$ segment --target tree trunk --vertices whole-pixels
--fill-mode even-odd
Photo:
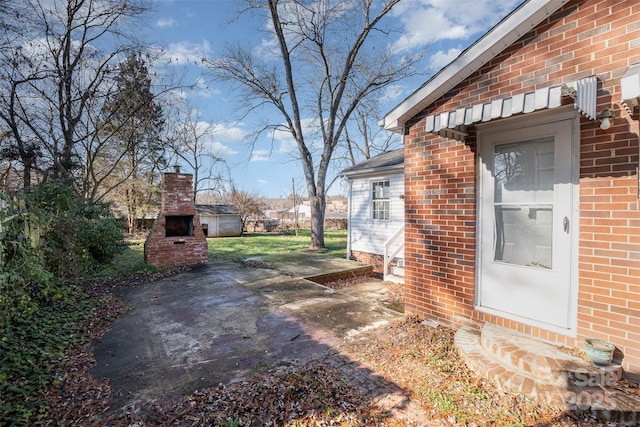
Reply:
[[[127,216],[127,222],[128,234],[132,234],[135,228],[136,212],[134,189],[130,188],[126,190]]]
[[[322,249],[325,247],[324,236],[324,227],[325,205],[326,201],[321,197],[317,196],[310,198],[311,230],[311,238],[310,249]]]
[[[31,186],[32,166],[31,168],[32,160],[29,158],[25,160],[23,160],[23,189],[26,190],[30,188]]]

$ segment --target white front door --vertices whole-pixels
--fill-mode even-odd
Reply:
[[[571,113],[561,120],[547,114],[536,120],[512,120],[479,127],[478,134],[480,155],[479,232],[479,266],[477,302],[478,309],[533,325],[565,333],[574,328],[575,306],[572,278],[574,263],[574,238],[577,234],[574,212],[575,171],[574,138],[577,117]]]

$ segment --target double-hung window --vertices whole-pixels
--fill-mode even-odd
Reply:
[[[372,183],[372,204],[373,220],[389,220],[390,216],[390,193],[389,180],[384,181],[376,181]]]

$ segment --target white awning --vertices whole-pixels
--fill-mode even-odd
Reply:
[[[633,115],[633,110],[640,102],[640,63],[635,63],[630,66],[621,79],[621,88],[622,106],[625,108],[629,115]]]
[[[592,120],[596,120],[597,77],[592,76],[581,80],[549,87],[492,101],[492,102],[459,108],[455,110],[435,115],[427,116],[425,130],[443,137],[463,141],[467,135],[467,126],[480,122],[487,122],[493,119],[509,117],[516,114],[533,112],[537,110],[555,108],[561,105],[563,96],[571,96],[574,100],[574,107],[579,110],[581,114]]]

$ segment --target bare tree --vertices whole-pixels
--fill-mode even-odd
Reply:
[[[4,48],[10,46],[10,42],[15,36],[15,30],[17,26],[17,22],[19,21],[20,14],[19,10],[13,2],[9,0],[0,0],[0,48]]]
[[[246,191],[239,189],[232,184],[231,188],[223,197],[224,203],[235,206],[238,210],[241,220],[242,228],[243,232],[247,230],[247,224],[250,219],[258,220],[264,217],[264,212],[266,208],[266,204],[263,198],[256,193]]]
[[[40,79],[37,72],[31,72],[33,67],[25,58],[22,47],[18,42],[19,37],[15,34],[16,28],[10,24],[2,27],[2,44],[4,48],[0,49],[0,122],[3,130],[3,137],[0,143],[0,157],[4,162],[20,164],[22,169],[22,188],[28,188],[33,182],[33,172],[38,170],[39,161],[44,157],[43,149],[41,144],[25,122],[26,115],[22,106],[22,96],[26,97],[29,92],[28,88],[31,83]],[[27,99],[26,103],[30,106],[33,102]]]
[[[349,166],[354,166],[359,162],[396,147],[393,145],[399,145],[400,139],[394,134],[387,132],[371,120],[372,117],[381,117],[376,100],[367,100],[367,102],[360,103],[352,114],[352,118],[351,122],[355,125],[355,131],[351,131],[349,127],[345,127],[343,139],[344,147],[344,157]]]
[[[352,1],[328,0],[313,2],[298,0],[246,0],[249,11],[266,11],[276,47],[272,52],[258,52],[254,49],[238,47],[230,48],[222,58],[209,64],[217,77],[223,80],[237,83],[247,114],[260,107],[275,109],[278,113],[261,131],[286,131],[297,143],[297,157],[302,165],[311,209],[311,249],[324,248],[324,219],[326,204],[327,177],[334,152],[353,113],[361,102],[387,86],[412,74],[418,57],[395,58],[391,52],[383,48],[389,29],[383,26],[383,19],[400,0],[356,0]],[[314,133],[319,135],[319,141],[313,139]]]
[[[24,185],[31,185],[31,170],[36,169],[44,178],[51,177],[75,181],[81,174],[86,155],[81,145],[101,130],[95,128],[97,116],[105,99],[114,87],[113,80],[118,70],[117,65],[135,45],[125,29],[146,11],[140,0],[66,0],[60,1],[38,0],[4,0],[20,14],[20,33],[8,30],[4,40],[7,44],[0,55],[0,119],[12,134],[16,159],[20,160],[24,169]]]
[[[193,173],[194,201],[196,201],[199,194],[205,193],[222,195],[225,189],[225,185],[229,183],[229,172],[228,167],[221,153],[217,153],[212,147],[211,137],[214,130],[214,126],[204,121],[197,110],[185,105],[183,111],[175,111],[169,125],[173,127],[169,132],[169,144],[175,158],[181,163],[186,164],[187,169]]]

